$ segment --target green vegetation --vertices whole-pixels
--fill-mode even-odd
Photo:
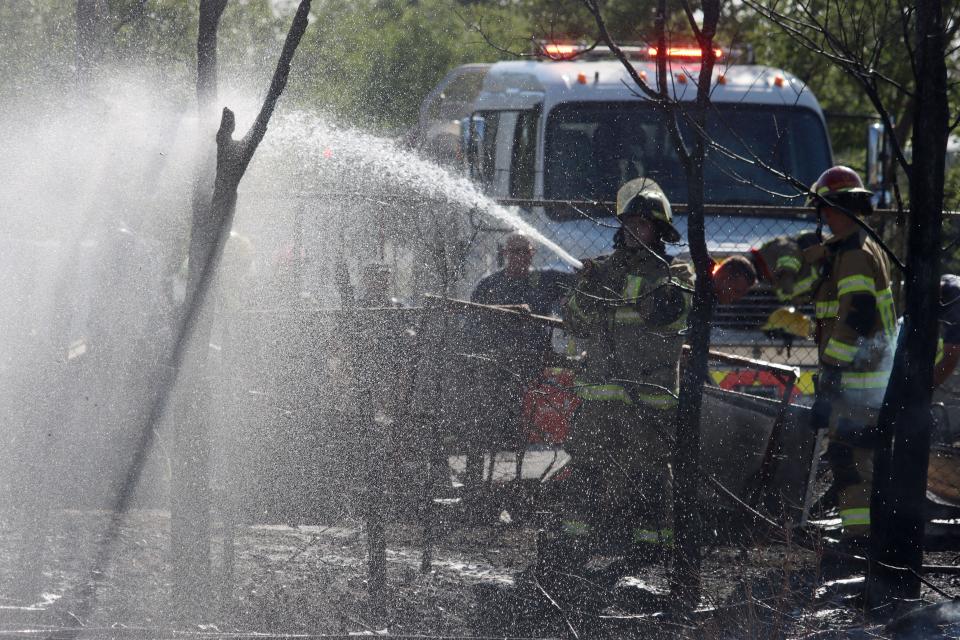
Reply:
[[[302,107],[322,109],[345,121],[377,130],[401,131],[414,124],[421,99],[450,68],[463,63],[492,61],[531,51],[531,38],[572,38],[591,43],[597,34],[593,19],[579,0],[356,0],[349,2],[315,1],[313,23],[297,55],[288,99]],[[166,99],[178,101],[191,99],[195,69],[197,0],[108,0],[105,62],[121,62],[164,83]],[[55,0],[22,0],[0,3],[0,99],[34,94],[46,86],[67,86],[76,81],[74,3]],[[823,57],[806,52],[776,26],[762,20],[739,4],[727,7],[718,41],[732,47],[752,46],[758,62],[784,67],[809,85],[828,113],[872,116],[876,113],[859,86]],[[280,49],[288,15],[277,15],[270,0],[231,0],[221,23],[220,42],[221,77],[225,83],[249,82],[259,88]],[[895,83],[905,82],[910,74],[909,62],[901,47],[898,9],[886,0],[855,0],[848,15],[862,15],[865,28],[849,41],[852,47],[864,50],[881,41],[880,55],[875,66]],[[607,0],[602,7],[612,32],[620,41],[643,42],[650,39],[655,1]],[[856,166],[861,164],[865,120],[838,117],[829,119],[836,152]],[[909,131],[909,98],[887,81],[877,85],[895,118],[901,138]],[[675,14],[668,25],[674,40],[691,41],[682,13]],[[949,0],[946,14],[960,7],[960,0]]]
[[[474,19],[482,21],[484,32],[492,39],[515,46],[518,34],[527,33],[523,21],[514,11],[499,7],[481,10],[444,0],[425,0],[415,3],[396,0],[358,0],[350,3],[323,2],[317,9],[315,27],[307,36],[298,55],[307,62],[298,68],[290,89],[298,101],[318,105],[345,119],[378,129],[402,129],[414,124],[421,100],[451,68],[464,63],[494,61],[503,55],[487,44],[482,36],[468,27]]]
[[[284,104],[324,111],[343,122],[399,136],[415,123],[422,99],[451,68],[460,64],[505,59],[530,52],[532,39],[566,38],[593,43],[597,25],[579,0],[315,0],[312,23],[298,51]],[[104,64],[120,63],[158,86],[157,98],[175,105],[190,105],[194,99],[198,0],[107,0],[108,13],[103,19]],[[60,100],[77,81],[75,3],[58,0],[20,0],[0,3],[0,101],[42,98]],[[790,70],[810,87],[828,114],[876,115],[862,88],[824,57],[807,52],[777,26],[759,18],[741,3],[727,6],[717,41],[727,48],[753,49],[757,61]],[[239,85],[258,93],[266,83],[282,44],[291,11],[275,12],[272,0],[230,0],[219,29],[221,86]],[[855,0],[848,14],[862,13],[869,28],[849,40],[850,47],[868,51],[875,41],[882,44],[876,66],[892,81],[877,85],[896,122],[901,140],[909,135],[909,97],[895,88],[894,83],[908,84],[911,71],[900,44],[899,15],[886,0]],[[602,7],[611,31],[621,43],[650,41],[655,1],[607,0]],[[827,116],[837,160],[863,170],[866,119]],[[673,41],[691,42],[685,16],[677,12],[667,24]],[[959,207],[960,173],[956,163],[947,180],[947,208]],[[946,229],[949,238],[959,232],[951,220]],[[954,247],[955,261],[960,267],[960,247]],[[949,0],[951,10],[960,7],[960,0]]]

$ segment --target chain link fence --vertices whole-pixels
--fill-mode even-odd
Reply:
[[[256,454],[263,472],[245,477],[258,496],[244,507],[254,514],[280,511],[282,517],[340,514],[345,518],[364,517],[359,505],[370,486],[370,455],[391,461],[389,472],[378,474],[396,516],[408,515],[424,507],[424,495],[465,481],[467,460],[450,458],[464,442],[464,429],[491,422],[482,415],[499,408],[469,400],[465,388],[519,375],[516,366],[484,359],[471,341],[467,311],[460,308],[439,313],[429,294],[468,300],[479,280],[503,267],[502,246],[514,227],[486,212],[435,198],[377,198],[357,193],[326,193],[274,196],[270,222],[238,213],[237,228],[252,239],[255,250],[253,284],[229,331],[237,361],[223,360],[233,379],[228,397],[241,431],[270,446]],[[780,304],[767,283],[761,283],[740,302],[715,308],[713,346],[716,351],[798,368],[800,374],[793,387],[793,401],[805,404],[812,396],[817,357],[814,340],[771,338],[759,328]],[[550,445],[562,442],[575,398],[573,373],[562,371],[566,336],[553,328],[554,356],[534,392],[501,400],[512,407],[511,421],[525,441]],[[816,230],[818,221],[806,210],[716,208],[706,220],[708,250],[715,259],[748,251],[775,237]],[[611,252],[617,225],[603,206],[578,202],[562,211],[530,203],[523,204],[522,218],[578,260]],[[714,361],[709,374],[716,388],[780,400],[787,386],[782,376],[754,367]],[[491,483],[494,476],[515,477],[516,456],[484,454],[482,478]],[[899,228],[891,214],[878,214],[869,221],[897,251]],[[533,267],[571,272],[572,268],[544,246],[538,246]],[[539,462],[538,473],[550,476],[563,466],[563,460],[551,459]],[[667,249],[678,260],[688,259],[688,247],[682,242]],[[675,224],[686,237],[686,213],[679,207]],[[241,460],[243,451],[223,458]]]
[[[494,421],[508,422],[496,446],[474,462],[484,483],[515,477],[522,462],[514,452],[529,444],[548,447],[562,443],[576,401],[573,372],[563,370],[565,338],[561,329],[552,328],[554,355],[542,376],[523,393],[510,391],[509,380],[523,376],[521,364],[480,348],[471,332],[470,310],[442,305],[428,294],[468,300],[479,279],[502,267],[502,245],[514,228],[482,211],[432,199],[379,199],[350,193],[273,195],[269,221],[239,210],[235,227],[254,246],[241,305],[226,314],[221,347],[221,420],[228,433],[214,439],[230,449],[223,452],[225,484],[237,492],[241,519],[351,521],[367,517],[374,500],[396,519],[427,518],[432,498],[456,501],[469,481],[469,448],[490,449],[490,442],[475,444],[469,432],[489,430]],[[761,286],[738,304],[717,308],[714,344],[718,350],[803,368],[793,390],[798,399],[813,390],[809,378],[817,359],[812,342],[787,345],[763,335],[759,327],[778,304],[769,290]],[[769,238],[816,228],[814,219],[796,214],[717,216],[708,220],[709,249],[716,258],[747,250]],[[596,210],[563,217],[533,208],[523,218],[578,260],[611,252],[615,225]],[[716,387],[780,399],[787,382],[770,371],[727,364],[715,365],[710,372]],[[566,460],[561,451],[528,458],[528,472],[545,479],[561,471]],[[534,267],[573,272],[559,257],[540,245]],[[528,497],[513,503],[514,514],[535,508]],[[682,261],[688,248],[680,243],[669,250]],[[478,386],[495,397],[492,401],[475,398]],[[676,225],[685,233],[685,217],[680,214]]]

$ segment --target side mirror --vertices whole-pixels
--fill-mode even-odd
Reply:
[[[888,165],[888,146],[883,124],[875,122],[868,125],[867,132],[866,167],[866,186],[874,192],[874,207],[885,207],[889,200],[888,196],[889,186],[886,179],[885,169]]]
[[[466,171],[468,167],[468,155],[470,135],[470,117],[464,117],[457,121],[459,132],[456,151],[458,168],[462,170]]]
[[[464,155],[469,177],[475,180],[480,180],[483,172],[479,163],[483,162],[482,154],[486,125],[485,117],[475,114],[462,120],[461,131],[465,134]]]

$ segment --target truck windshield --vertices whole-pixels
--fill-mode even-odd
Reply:
[[[647,103],[635,102],[567,103],[552,109],[547,123],[544,171],[544,195],[546,199],[614,201],[620,185],[634,177],[647,176],[657,181],[673,203],[687,203],[687,180],[660,114]],[[823,125],[815,113],[805,108],[742,104],[715,104],[708,119],[708,132],[712,140],[732,154],[713,148],[708,148],[705,175],[706,202],[716,204],[770,205],[801,205],[803,199],[793,188],[768,171],[737,156],[749,159],[758,158],[764,163],[809,185],[830,165],[830,153]],[[694,139],[692,128],[684,122],[680,129],[689,148]]]

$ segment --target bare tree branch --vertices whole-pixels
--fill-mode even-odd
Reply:
[[[457,15],[468,29],[474,31],[479,34],[486,44],[494,50],[502,54],[517,58],[530,57],[530,53],[518,52],[503,47],[495,43],[483,29],[482,18],[475,24],[471,24],[457,13]]]
[[[849,51],[829,30],[826,23],[820,23],[808,6],[802,3],[798,4],[799,9],[806,14],[809,22],[799,21],[755,0],[744,0],[744,3],[772,22],[806,48],[834,62],[861,84],[871,103],[878,113],[887,131],[894,131],[893,120],[878,92],[873,79],[879,78],[909,95],[909,91],[876,70],[868,68]],[[902,169],[909,175],[911,171],[910,163],[906,159],[901,143],[896,136],[890,136],[895,156]],[[803,33],[804,29],[823,35],[832,49],[833,53],[824,49]]]
[[[243,168],[245,169],[257,147],[265,135],[269,121],[279,98],[286,86],[293,56],[308,25],[308,18],[311,4],[311,0],[301,0],[289,30],[274,73],[268,93],[255,121],[243,139],[244,148],[244,159]]]
[[[604,42],[617,59],[621,62],[635,84],[639,87],[646,97],[656,104],[661,104],[662,96],[658,95],[645,81],[635,69],[624,52],[611,37],[596,0],[583,0],[584,5],[594,18],[600,35],[600,40]]]
[[[694,14],[688,0],[681,0],[681,5],[687,18],[688,23],[695,38],[699,43],[703,38],[700,28],[696,21]]]
[[[914,9],[908,5],[901,8],[900,17],[901,17],[902,37],[904,45],[910,64],[912,74],[915,78],[917,70],[916,65],[916,55],[911,42],[910,33],[910,19]]]
[[[949,125],[949,129],[951,132],[955,130],[959,125],[960,127],[960,112],[958,112],[952,123]]]

